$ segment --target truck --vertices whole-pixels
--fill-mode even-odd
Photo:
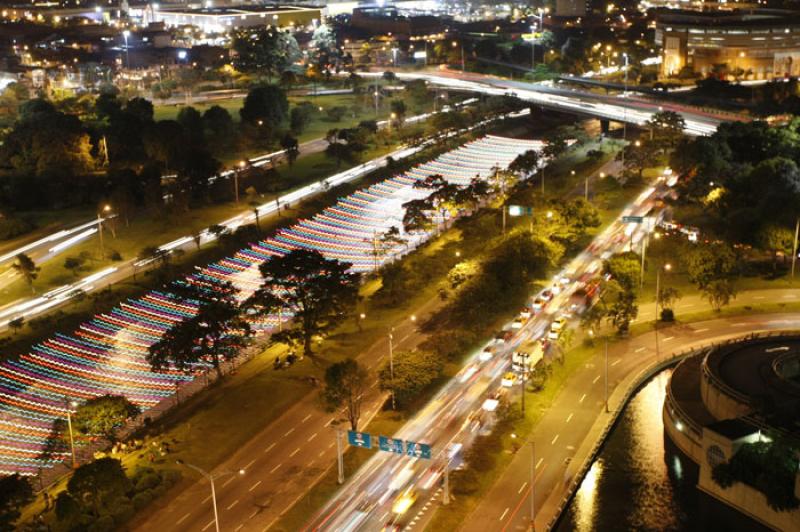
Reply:
[[[544,353],[544,348],[542,343],[539,339],[527,342],[512,354],[512,369],[517,372],[526,372],[530,371],[543,359]]]

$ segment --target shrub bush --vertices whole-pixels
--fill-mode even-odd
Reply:
[[[145,490],[135,494],[132,500],[133,504],[136,509],[140,511],[150,503],[153,499],[153,493],[149,490]]]
[[[136,482],[135,487],[135,492],[141,492],[150,489],[154,488],[161,484],[161,477],[157,473],[153,472],[149,472],[141,476]]]

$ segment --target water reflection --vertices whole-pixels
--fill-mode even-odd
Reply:
[[[632,400],[599,457],[593,465],[558,527],[559,531],[576,530],[580,531],[657,530],[691,530],[688,517],[693,513],[691,501],[684,501],[682,495],[687,489],[693,491],[696,480],[696,475],[687,475],[687,469],[693,466],[687,459],[665,449],[661,411],[664,402],[666,385],[672,370],[668,370],[659,374],[641,389]]]
[[[696,489],[698,468],[691,460],[680,453],[663,432],[662,411],[666,387],[672,370],[665,370],[646,384],[633,398],[565,513],[556,529],[559,532],[574,531],[590,531],[611,532],[635,530],[710,531],[763,532],[766,528]]]

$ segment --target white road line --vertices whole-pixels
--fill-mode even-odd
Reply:
[[[265,448],[263,452],[266,453],[270,451],[276,445],[277,444],[273,442],[271,445],[266,448]]]
[[[313,414],[309,414],[305,417],[304,417],[302,421],[301,422],[301,423],[305,423],[312,415]]]
[[[543,462],[543,458],[540,458],[537,462],[535,468],[536,469],[538,469],[542,463]]]
[[[568,417],[566,419],[566,423],[569,423],[573,416],[573,413],[570,413]]]
[[[558,439],[559,437],[558,433],[553,439],[551,442],[551,445],[554,445]]]
[[[499,521],[503,521],[503,520],[507,514],[509,510],[509,508],[507,507],[502,514],[499,519]]]
[[[618,363],[622,360],[618,358],[618,359],[615,360],[611,365],[612,367],[618,364]]]
[[[319,433],[315,433],[307,439],[307,442],[311,442],[318,434]]]
[[[690,308],[696,306],[696,304],[690,303],[691,304],[685,304],[681,306],[684,308]]]
[[[237,499],[230,505],[225,509],[227,510],[231,510],[237,503],[238,505],[239,500]]]
[[[335,421],[335,418],[331,418],[324,426],[326,427],[330,425]]]
[[[254,458],[253,460],[249,462],[249,463],[245,465],[243,469],[247,470],[248,469],[251,467],[256,460]]]
[[[234,532],[238,532],[240,530],[244,527],[244,524],[240,524],[234,531]]]
[[[318,457],[322,457],[324,455],[325,451],[324,450],[322,451],[318,454]]]
[[[579,403],[582,403],[586,397],[586,394],[583,394],[579,401]]]
[[[527,484],[527,480],[526,482],[524,482],[518,491],[518,495],[519,494],[524,490],[528,483]]]
[[[253,511],[248,518],[248,519],[252,519],[254,516],[258,514],[259,510],[260,509],[257,509]]]
[[[700,333],[705,332],[709,330],[708,328],[703,328],[699,329],[695,329],[694,332],[695,333]]]
[[[389,512],[387,512],[380,518],[380,522],[385,522],[385,521],[389,514]]]
[[[672,340],[675,337],[669,336],[671,337],[667,337],[662,340],[664,342]]]
[[[256,482],[249,488],[249,490],[247,491],[251,492],[258,486],[260,485],[262,481],[260,480]]]
[[[285,437],[289,435],[293,432],[294,432],[295,428],[292,428],[284,434],[284,438]]]
[[[190,516],[190,513],[188,512],[176,522],[176,525],[178,525],[181,523]]]
[[[204,504],[208,502],[211,498],[211,495],[208,496],[204,499],[202,503]]]
[[[758,300],[764,299],[767,297],[763,296],[754,296],[753,299]]]
[[[209,527],[215,523],[215,521],[212,517],[211,521],[210,521],[203,527],[202,531],[204,531],[208,529]]]
[[[600,375],[597,375],[592,382],[592,384],[598,383],[596,382],[600,379]]]
[[[300,447],[297,447],[290,455],[290,457],[292,457],[298,453],[300,449]]]
[[[274,473],[277,469],[281,467],[282,463],[280,463],[271,470],[270,473]]]
[[[635,350],[636,353],[638,353],[643,351],[647,348],[643,346],[644,347],[640,347]]]
[[[781,296],[784,298],[790,299],[797,298],[797,295],[795,294],[788,294]]]
[[[222,485],[223,488],[227,486],[229,484],[236,478],[235,476],[231,476],[228,480],[225,481]]]
[[[335,442],[331,442],[333,443],[330,443],[328,447],[329,449],[333,447],[335,444]]]
[[[741,322],[739,323],[735,323],[731,325],[734,327],[741,327],[750,325],[749,323]]]

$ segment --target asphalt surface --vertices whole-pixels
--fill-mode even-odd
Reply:
[[[487,495],[465,522],[462,530],[466,532],[484,532],[488,530],[528,530],[530,523],[530,470],[531,462],[530,441],[535,443],[535,529],[544,530],[555,514],[557,505],[567,492],[567,487],[579,464],[580,450],[588,448],[599,436],[602,423],[596,423],[609,415],[604,412],[605,382],[603,344],[599,342],[594,356],[568,380],[559,395],[540,421],[530,439],[520,443],[520,451]],[[608,359],[609,396],[613,397],[617,385],[647,366],[673,353],[757,331],[792,329],[800,328],[800,314],[767,314],[754,316],[725,318],[660,329],[658,334],[660,355],[656,355],[655,334],[650,332],[610,345]],[[610,406],[612,411],[623,406],[612,399]]]
[[[335,427],[341,420],[344,427],[343,416],[324,412],[319,408],[316,393],[311,392],[281,416],[268,425],[230,458],[214,470],[214,474],[245,469],[245,475],[234,474],[221,477],[216,483],[216,490],[220,523],[222,530],[263,530],[274,524],[328,469],[336,464]],[[137,530],[147,531],[188,530],[213,530],[213,512],[209,483],[187,469],[184,476],[199,478],[193,484],[135,526]],[[386,396],[377,389],[377,372],[388,353],[388,330],[387,336],[380,339],[356,359],[369,369],[374,380],[362,408],[361,425],[366,425],[386,400]],[[399,350],[410,349],[423,340],[424,336],[417,331],[415,322],[409,319],[395,325],[394,336],[394,349]],[[422,319],[443,303],[437,299],[433,299],[416,311]]]

